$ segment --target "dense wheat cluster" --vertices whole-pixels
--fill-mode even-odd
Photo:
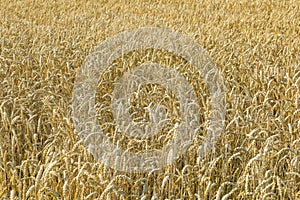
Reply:
[[[51,1],[41,2],[32,0],[18,1],[8,1],[0,0],[0,199],[221,199],[300,199],[300,20],[300,2],[296,0],[292,1],[207,1],[143,1],[139,0],[130,2],[108,1]],[[77,71],[97,44],[116,33],[145,26],[159,27],[175,30],[196,40],[205,48],[223,76],[226,87],[226,121],[224,130],[216,145],[216,149],[199,160],[198,149],[202,141],[203,135],[196,137],[189,149],[172,165],[145,173],[130,174],[105,167],[90,154],[83,145],[76,132],[72,112],[72,91]],[[129,138],[131,147],[136,151],[142,150],[146,144],[137,142]],[[99,124],[111,117],[98,111]],[[108,86],[98,91],[98,105],[101,105],[101,92],[112,90]],[[209,105],[204,105],[202,115],[205,117],[209,111]],[[146,103],[137,101],[144,98],[142,91],[137,98],[135,105]],[[205,86],[199,79],[201,94],[205,94]],[[147,118],[144,113],[137,113],[137,117]],[[113,128],[107,127],[108,136]],[[146,91],[153,91],[153,84]],[[159,51],[159,55],[164,56],[165,52]],[[164,135],[162,131],[157,137]],[[122,63],[122,59],[115,61]]]

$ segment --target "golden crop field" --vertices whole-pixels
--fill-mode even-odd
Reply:
[[[0,199],[152,199],[215,199],[219,200],[232,199],[300,199],[300,0],[237,1],[205,0],[197,2],[192,0],[180,1],[163,0],[155,1],[112,1],[57,0],[53,1],[17,0],[10,1],[0,0]],[[115,34],[142,27],[158,27],[176,31],[193,39],[203,46],[212,59],[223,78],[226,86],[226,118],[223,132],[216,142],[215,149],[199,160],[199,149],[203,136],[195,139],[192,145],[172,164],[163,168],[139,173],[128,173],[106,167],[85,148],[76,131],[72,108],[72,95],[76,75],[86,58],[99,43]],[[144,101],[146,94],[139,93],[137,97],[146,105],[164,92],[158,89],[157,95]],[[139,151],[139,143],[132,141],[131,146],[135,151]],[[105,121],[107,115],[101,113],[99,121]],[[158,51],[158,56],[166,56],[164,51]],[[204,113],[209,113],[209,104],[204,108]],[[200,91],[206,91],[205,84]],[[108,92],[111,88],[101,89]],[[122,58],[117,61],[122,63]]]

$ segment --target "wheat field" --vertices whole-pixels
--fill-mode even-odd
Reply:
[[[300,18],[300,2],[296,0],[286,1],[261,0],[251,1],[244,0],[238,1],[172,1],[168,0],[152,1],[76,1],[62,0],[38,2],[33,0],[15,1],[0,0],[0,199],[218,199],[300,199]],[[196,140],[184,154],[170,166],[145,173],[126,173],[105,167],[86,150],[76,132],[72,112],[72,94],[76,73],[86,58],[100,42],[120,32],[146,26],[164,28],[177,31],[195,40],[204,47],[223,77],[226,87],[226,118],[225,127],[221,136],[217,141],[215,150],[198,160],[197,150],[200,142]]]

